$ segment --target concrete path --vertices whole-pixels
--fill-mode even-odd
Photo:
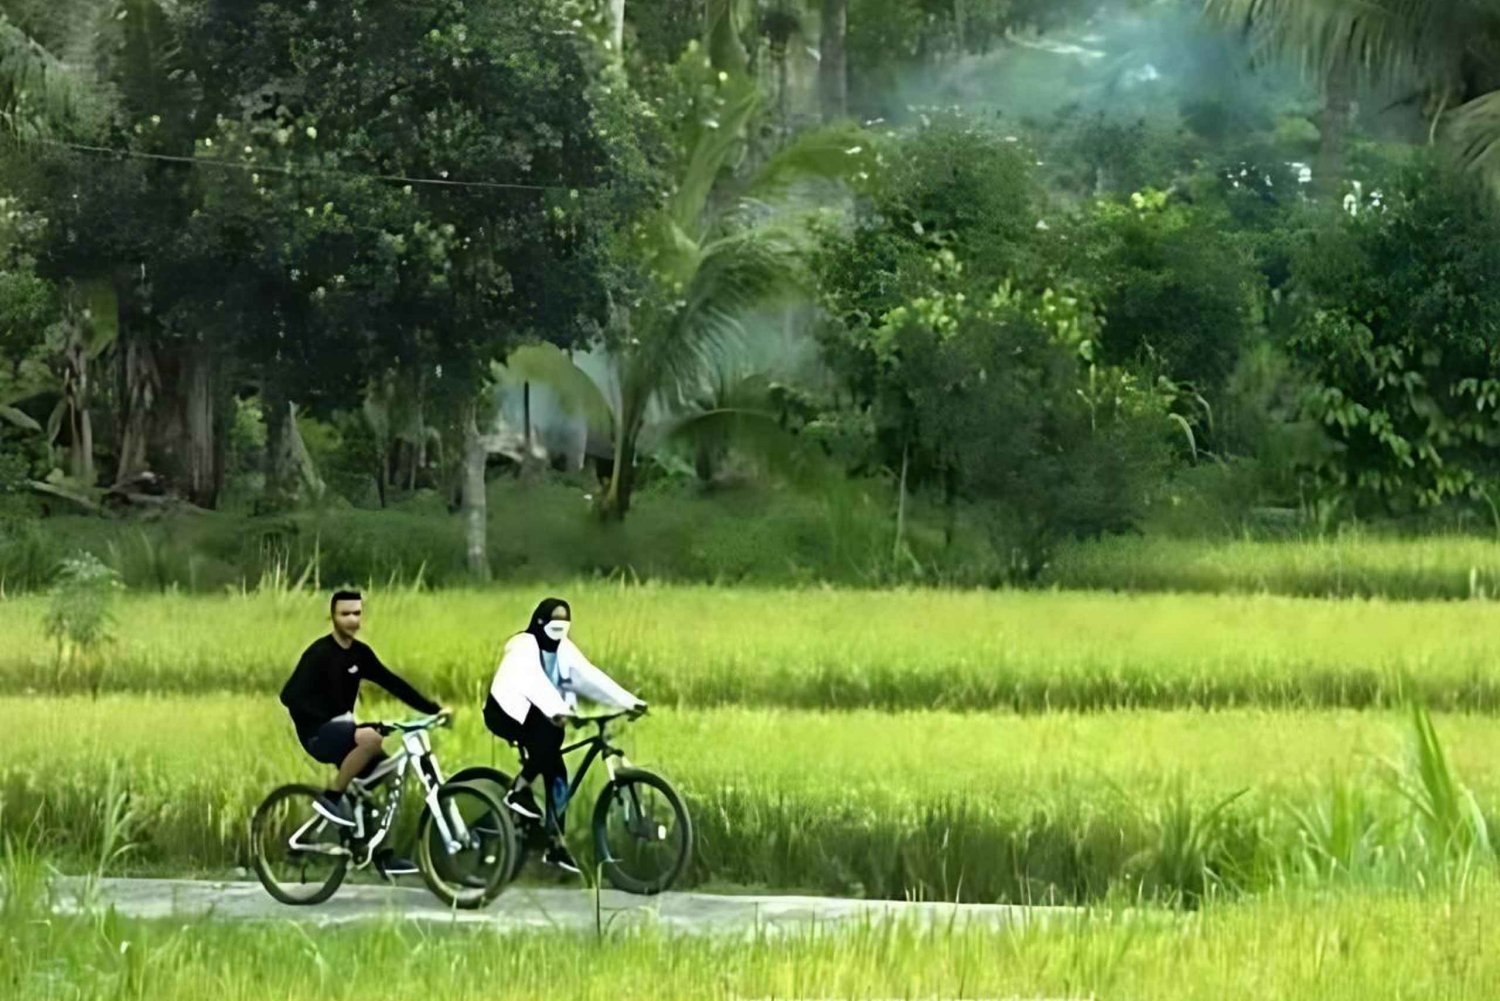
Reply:
[[[449,911],[422,887],[347,884],[322,905],[295,907],[277,903],[255,882],[220,882],[162,879],[105,878],[90,890],[82,878],[59,879],[58,908],[73,912],[87,906],[113,906],[122,914],[140,918],[207,917],[226,920],[289,920],[324,925],[384,917],[410,920],[489,925],[501,930],[548,929],[591,931],[596,927],[595,895],[586,888],[557,888],[517,885],[509,887],[488,908],[478,911]],[[799,896],[751,896],[675,892],[645,898],[607,889],[599,895],[599,920],[608,928],[655,926],[670,932],[699,933],[765,930],[782,931],[896,917],[919,925],[976,923],[995,928],[1075,914],[1076,909],[992,905],[900,902]]]

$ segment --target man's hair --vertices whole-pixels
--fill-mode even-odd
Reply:
[[[362,600],[362,596],[360,592],[356,590],[337,590],[333,594],[330,600],[329,609],[330,616],[336,611],[337,604],[341,601],[358,600]]]

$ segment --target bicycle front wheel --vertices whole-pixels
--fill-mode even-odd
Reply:
[[[448,906],[469,909],[484,907],[505,887],[510,873],[516,836],[505,807],[494,796],[474,784],[448,782],[437,791],[437,813],[425,807],[418,824],[417,864],[429,889]]]
[[[262,885],[273,898],[288,905],[310,905],[326,901],[339,887],[346,873],[350,855],[338,828],[315,811],[312,804],[321,791],[307,785],[287,785],[274,790],[257,809],[251,820],[251,843],[253,867]]]
[[[693,835],[690,817],[678,793],[664,778],[643,769],[626,768],[621,769],[601,793],[595,808],[592,825],[597,858],[608,881],[618,889],[637,894],[657,894],[670,888],[686,868],[691,858]]]

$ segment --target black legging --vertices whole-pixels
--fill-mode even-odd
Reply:
[[[539,775],[543,777],[547,809],[560,833],[563,829],[568,792],[568,773],[561,750],[565,731],[553,723],[534,706],[530,706],[525,721],[519,723],[504,711],[491,696],[486,702],[483,717],[487,728],[496,736],[519,745],[523,749],[520,777],[527,784]]]

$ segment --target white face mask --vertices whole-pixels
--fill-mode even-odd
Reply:
[[[566,620],[551,620],[544,626],[543,631],[548,638],[556,642],[559,642],[568,636],[571,623]]]

